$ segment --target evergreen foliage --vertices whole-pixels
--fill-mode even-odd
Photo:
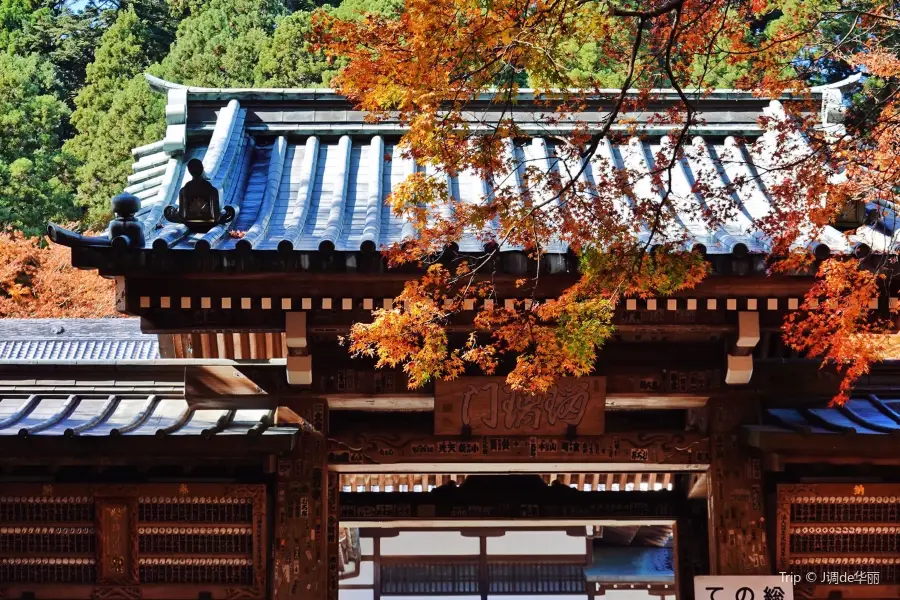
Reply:
[[[312,31],[313,10],[299,10],[281,20],[274,33],[272,40],[261,53],[260,60],[256,70],[256,80],[258,84],[276,87],[299,87],[304,88],[325,87],[337,71],[337,65],[327,59],[322,52],[316,52],[307,40]]]
[[[116,22],[106,32],[96,53],[96,59],[87,69],[86,83],[75,100],[76,109],[72,116],[72,122],[78,133],[64,145],[81,163],[77,172],[78,202],[87,208],[87,223],[98,226],[110,217],[110,199],[121,191],[129,171],[132,147],[145,143],[162,132],[160,124],[164,114],[164,101],[151,93],[141,74],[156,57],[150,54],[154,46],[146,42],[157,35],[138,15],[133,6],[119,12]]]
[[[255,73],[260,57],[276,27],[277,18],[287,14],[286,6],[277,0],[210,0],[179,24],[176,40],[157,72],[162,77],[168,80],[191,85],[211,87],[252,86],[255,82]]]
[[[104,226],[109,217],[109,199],[124,188],[132,160],[130,148],[160,139],[164,133],[164,96],[152,93],[142,74],[148,71],[172,82],[202,86],[327,87],[346,63],[316,50],[310,41],[316,11],[344,20],[357,20],[369,12],[393,19],[404,11],[403,0],[92,0],[80,5],[62,0],[0,0],[0,53],[3,57],[3,105],[16,108],[0,118],[16,121],[11,137],[5,133],[0,157],[2,188],[0,223],[14,224],[31,232],[41,231],[48,215],[79,219],[88,227]],[[605,52],[609,42],[596,36],[607,15],[602,3],[583,3],[570,13],[578,35],[560,35],[551,47],[564,74],[555,83],[602,82],[605,88],[619,86],[625,77],[619,60]],[[747,25],[747,42],[760,43],[790,32],[790,23],[803,19],[805,12],[839,7],[867,10],[871,0],[817,0],[813,4],[795,0]],[[846,78],[850,71],[846,60],[823,47],[805,47],[796,61],[786,67],[813,85]],[[727,47],[712,49],[694,65],[695,77],[717,87],[738,87],[752,69],[752,61],[733,62]],[[510,65],[497,76],[521,86],[546,84],[555,77],[545,72],[539,81],[526,67]],[[842,40],[854,24],[850,14],[838,15],[821,23],[823,40]],[[7,141],[26,134],[24,130],[45,132],[26,144]],[[73,210],[72,187],[84,211]],[[654,81],[652,85],[665,86],[667,81]]]
[[[58,84],[53,67],[36,54],[25,57],[0,52],[0,129],[3,133],[0,137],[0,228],[12,227],[32,235],[41,233],[47,221],[52,219],[66,221],[76,217],[72,193],[72,159],[61,148],[61,130],[70,110],[56,95]]]

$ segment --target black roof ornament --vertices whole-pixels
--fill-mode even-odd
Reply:
[[[204,177],[204,169],[202,161],[198,159],[192,159],[187,163],[187,168],[192,178],[179,192],[178,206],[167,206],[164,212],[165,218],[171,222],[185,224],[191,232],[200,233],[206,233],[215,226],[227,224],[234,219],[236,213],[232,206],[226,206],[220,209],[220,191]]]
[[[112,208],[116,216],[110,223],[107,235],[101,236],[85,236],[61,227],[52,223],[48,224],[47,234],[53,242],[70,247],[112,247],[118,250],[123,250],[129,248],[143,248],[145,241],[142,223],[134,217],[141,207],[141,202],[139,198],[126,192],[112,198]]]
[[[143,225],[135,217],[141,206],[140,198],[130,194],[124,193],[114,197],[112,201],[113,210],[117,216],[110,224],[109,231],[112,246],[117,249],[134,248],[144,248],[144,238]]]

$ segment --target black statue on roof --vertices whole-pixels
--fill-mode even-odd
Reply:
[[[186,166],[192,178],[180,191],[178,206],[167,206],[164,212],[166,219],[172,222],[185,224],[191,232],[206,233],[214,226],[227,224],[234,219],[235,214],[234,207],[226,206],[222,210],[220,200],[220,191],[205,178],[203,164],[199,159],[191,159]]]

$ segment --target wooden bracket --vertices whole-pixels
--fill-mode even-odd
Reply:
[[[287,380],[290,385],[312,385],[312,366],[311,357],[308,353],[307,321],[305,312],[288,312],[285,316],[285,338],[288,351],[287,361]]]
[[[728,367],[726,375],[726,385],[745,385],[749,383],[753,373],[753,360],[752,351],[759,342],[760,336],[759,313],[755,311],[743,311],[738,314],[738,330],[737,339],[732,350],[728,355],[727,360]]]

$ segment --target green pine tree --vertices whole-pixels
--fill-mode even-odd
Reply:
[[[0,51],[15,51],[23,29],[28,24],[32,21],[32,14],[34,10],[31,0],[0,0]]]
[[[256,84],[269,87],[327,87],[332,79],[344,65],[342,61],[331,61],[321,52],[315,51],[309,41],[312,30],[313,15],[318,8],[311,1],[305,6],[280,21],[270,42],[263,51],[256,69]],[[317,10],[327,11],[339,19],[357,19],[368,13],[394,16],[399,15],[403,7],[402,0],[345,0],[336,6],[326,4]]]
[[[95,60],[87,68],[86,82],[75,100],[76,109],[71,120],[78,133],[65,143],[65,148],[81,162],[77,172],[79,203],[86,207],[88,224],[99,225],[109,217],[110,199],[120,191],[127,175],[131,159],[130,148],[150,141],[148,137],[159,133],[159,128],[144,127],[141,121],[146,118],[148,125],[159,122],[160,115],[164,114],[158,106],[159,99],[143,91],[146,86],[142,74],[154,57],[147,54],[152,46],[146,43],[154,35],[146,23],[140,19],[132,6],[120,11],[114,24],[106,31],[96,52]]]
[[[0,138],[0,228],[13,227],[34,236],[43,232],[49,220],[65,221],[77,218],[78,214],[73,201],[72,184],[73,159],[60,150],[62,125],[67,119],[69,110],[56,94],[58,83],[53,67],[36,54],[26,57],[0,51],[0,130],[3,134]]]
[[[256,66],[276,26],[277,19],[288,13],[285,5],[278,0],[209,0],[196,12],[182,21],[178,28],[177,36],[169,54],[162,62],[159,72],[164,79],[186,84],[211,87],[250,86],[254,85]]]
[[[256,81],[258,85],[270,87],[327,87],[329,81],[337,72],[337,66],[328,60],[324,53],[314,51],[308,40],[312,30],[313,10],[298,10],[280,21],[269,44],[262,51],[256,70]]]

